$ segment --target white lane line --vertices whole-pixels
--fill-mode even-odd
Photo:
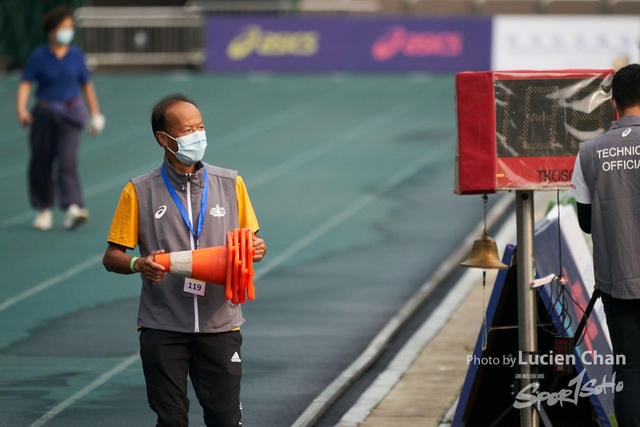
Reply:
[[[258,279],[272,271],[288,259],[308,246],[316,240],[326,234],[334,228],[342,223],[371,203],[377,198],[395,187],[413,175],[421,169],[432,163],[442,160],[443,156],[449,154],[447,147],[443,145],[439,147],[435,152],[429,152],[395,174],[373,193],[363,195],[350,205],[336,214],[327,221],[299,240],[277,256],[261,266],[256,273],[255,279]]]
[[[257,273],[255,279],[258,279],[274,269],[287,259],[359,211],[377,198],[395,187],[430,163],[438,162],[447,151],[441,145],[436,153],[430,152],[397,173],[383,184],[376,193],[365,195],[290,247]],[[103,384],[115,375],[123,371],[138,359],[138,354],[136,353],[111,370],[105,373],[71,397],[57,405],[29,427],[40,427],[65,409]],[[93,257],[81,264],[54,278],[48,280],[30,290],[0,305],[1,311],[23,299],[67,278],[99,262],[102,258],[101,253],[100,256]]]
[[[316,156],[320,156],[345,143],[350,142],[366,133],[367,126],[383,126],[393,121],[407,109],[398,108],[390,112],[385,113],[349,130],[342,135],[321,146],[315,147],[304,152],[290,160],[268,170],[254,178],[248,180],[255,187],[295,168],[312,159]],[[343,215],[348,215],[343,219],[334,217],[334,221],[339,220],[335,225],[331,225],[331,221],[323,226],[315,234],[309,235],[292,246],[284,253],[274,259],[277,263],[268,263],[257,272],[257,277],[265,275],[269,271],[279,265],[298,250],[307,246],[328,231],[327,226],[334,227],[373,200],[370,194],[360,199],[360,203],[366,203],[361,207],[352,205],[346,211],[356,210],[350,213],[344,211]],[[75,274],[100,262],[103,254],[99,254],[59,275],[49,279],[22,293],[0,304],[0,312],[20,301],[45,289]],[[121,185],[129,179],[125,174],[88,188],[85,193],[88,197],[97,195],[115,185]],[[32,212],[27,212],[0,222],[0,229],[19,223],[32,217]],[[442,153],[438,154],[428,153],[423,159],[431,156],[437,159]],[[155,163],[148,166],[150,170]],[[442,145],[438,150],[442,151]]]
[[[252,188],[257,187],[300,166],[305,163],[311,161],[324,155],[333,150],[364,136],[381,127],[388,125],[407,112],[408,107],[400,107],[373,117],[344,132],[340,135],[288,159],[277,166],[269,169],[247,180],[247,187]]]
[[[296,105],[274,116],[271,115],[254,121],[216,137],[214,142],[222,141],[217,146],[217,148],[222,148],[241,141],[255,135],[258,135],[269,129],[282,125],[304,114],[308,114],[313,105],[323,102],[329,96],[325,96],[314,101]],[[116,144],[126,143],[131,140],[133,131],[131,126],[127,126],[126,129],[110,132],[108,136],[103,137],[83,143],[81,150],[85,154],[106,149],[112,149]],[[0,180],[18,173],[26,173],[27,165],[14,165],[4,168],[0,172]],[[133,138],[141,138],[146,139],[149,131],[146,126],[143,130],[142,125],[135,125],[135,128],[141,128],[133,134]],[[199,103],[201,111],[207,111],[209,103]],[[24,132],[24,140],[28,139],[28,133]]]
[[[119,187],[123,189],[125,186],[131,179],[140,174],[141,173],[137,172],[132,173],[121,174],[117,176],[90,186],[84,192],[86,197],[93,197],[98,195],[115,187]],[[159,166],[158,162],[156,161],[136,168],[136,171],[149,171]]]
[[[448,151],[440,149],[438,153],[428,153],[394,175],[380,187],[376,193],[367,195],[362,197],[292,246],[263,268],[257,273],[255,279],[263,276],[278,266],[288,258],[346,220],[381,195],[387,192],[432,162],[436,162]],[[136,353],[111,370],[103,374],[97,379],[69,398],[57,405],[35,422],[28,427],[40,427],[71,405],[102,385],[112,377],[124,370],[138,359],[138,354]],[[1,311],[21,300],[81,271],[92,266],[101,260],[102,255],[94,257],[60,275],[46,281],[30,290],[23,293],[0,306]]]
[[[321,102],[321,99],[316,102],[296,106],[273,116],[269,116],[259,120],[249,125],[243,125],[238,128],[220,136],[214,138],[212,142],[214,149],[224,148],[243,141],[255,135],[260,134],[269,129],[284,125],[294,119],[303,115],[309,114],[311,109],[311,105]]]
[[[356,427],[366,419],[377,405],[381,402],[406,373],[425,347],[438,334],[461,304],[475,285],[481,280],[481,269],[469,269],[457,282],[444,299],[416,332],[402,348],[386,368],[360,397],[356,403],[345,413],[336,427]],[[500,247],[504,247],[513,236],[515,232],[516,217],[514,212],[501,228],[496,238],[496,242],[500,242]]]
[[[480,270],[469,269],[460,279],[434,311],[399,352],[386,368],[360,397],[356,403],[343,416],[336,427],[356,427],[360,425],[400,380],[405,373],[411,366],[422,350],[442,329],[458,307],[464,300],[470,291],[478,282],[481,277]]]
[[[85,197],[88,198],[96,196],[115,187],[119,186],[123,188],[128,181],[135,175],[129,174],[123,174],[101,182],[87,188],[84,192]],[[0,230],[16,225],[34,218],[34,211],[29,210],[0,221]],[[136,169],[137,170],[149,170],[157,166],[157,161]]]
[[[480,269],[471,269],[463,275],[449,292],[442,302],[402,348],[391,362],[385,371],[380,374],[358,400],[343,416],[335,427],[353,427],[358,426],[366,420],[373,410],[389,393],[416,360],[425,347],[442,329],[464,301],[474,285],[481,281]],[[512,240],[516,233],[516,215],[514,211],[500,228],[495,237],[498,248],[504,248]],[[551,202],[550,196],[544,196],[536,200],[536,217],[544,216],[544,208]],[[453,419],[458,400],[454,403],[444,416],[444,421]],[[492,210],[497,208],[499,204],[513,201],[513,197],[505,194]],[[473,239],[478,236],[476,231],[468,236]],[[446,427],[451,425],[450,420],[448,424],[443,422],[439,427]],[[458,263],[463,259],[456,259],[456,268]],[[467,251],[471,244],[467,244]],[[491,217],[488,222],[492,222]]]
[[[250,180],[251,186],[256,187],[299,166],[304,163],[313,159],[315,155],[320,156],[339,146],[344,142],[348,142],[365,133],[361,125],[334,139],[330,139],[330,143],[317,146],[300,154],[276,167],[268,170]],[[273,117],[267,117],[252,124],[215,138],[215,150],[225,148],[266,130],[283,125],[301,115],[308,114],[311,107],[307,105],[302,105],[288,110]],[[145,172],[134,172],[120,175],[87,188],[84,192],[86,198],[94,197],[115,187],[124,186],[131,178]],[[0,221],[0,230],[28,221],[34,217],[34,212],[29,210]],[[388,123],[387,113],[365,122],[371,126],[377,126],[377,121]],[[137,167],[136,171],[147,171],[156,167],[157,162],[141,167]],[[394,119],[398,114],[392,113]]]
[[[448,257],[443,262],[420,288],[387,323],[373,339],[365,350],[331,383],[317,396],[292,425],[292,427],[308,427],[313,425],[341,394],[363,374],[380,356],[396,333],[417,310],[445,278],[451,274],[468,255],[469,247],[482,231],[484,223],[480,222]],[[502,216],[513,203],[512,197],[502,196],[495,204],[488,213],[487,220],[488,227],[492,227]]]
[[[248,126],[244,126],[237,130],[231,131],[216,138],[214,149],[217,150],[236,144],[255,135],[259,134],[269,129],[283,125],[292,120],[302,115],[310,113],[311,105],[302,105],[287,110],[282,113],[262,119]],[[123,186],[132,178],[156,167],[157,162],[144,167],[137,167],[135,171],[145,171],[123,174],[118,177],[101,182],[89,187],[84,191],[85,197],[92,197],[119,186]],[[0,221],[0,230],[28,221],[34,217],[34,212],[30,210],[15,215]],[[0,176],[4,176],[1,171]]]
[[[110,370],[101,375],[92,382],[84,387],[80,390],[54,407],[37,420],[28,427],[41,427],[56,416],[79,400],[83,398],[96,389],[101,386],[114,376],[122,372],[134,363],[139,360],[139,351],[135,353],[124,360],[119,364]]]
[[[28,289],[17,295],[6,300],[0,304],[0,313],[19,302],[48,288],[57,284],[101,262],[103,254],[97,254],[78,264],[62,273],[52,277]]]
[[[212,134],[216,150],[236,144],[253,136],[259,135],[272,128],[284,125],[300,116],[311,113],[311,109],[333,97],[332,93],[327,93],[322,96],[311,101],[296,105],[279,113],[258,119],[217,136]],[[105,137],[83,144],[82,151],[88,153],[106,148],[110,149],[116,144],[123,143],[131,140],[133,130],[129,126],[128,129],[111,132],[108,138]],[[25,173],[26,166],[14,165],[0,170],[0,180],[17,173]],[[209,107],[219,100],[198,103],[201,110],[206,112],[213,107]],[[147,129],[138,132],[138,137],[147,135]],[[8,225],[13,225],[27,219],[17,220],[17,216],[12,219],[18,221]]]
[[[296,242],[283,252],[263,265],[256,273],[255,280],[260,278],[279,266],[289,258],[312,243],[368,205],[381,195],[393,188],[428,164],[439,161],[444,154],[448,154],[446,147],[442,146],[435,152],[430,152],[394,175],[374,193],[362,196],[353,203],[335,215],[319,227]],[[60,274],[50,278],[19,294],[0,303],[0,312],[31,296],[36,294],[101,262],[103,254],[99,253]]]
[[[7,228],[16,225],[34,218],[34,211],[29,211],[25,211],[21,213],[8,218],[0,222],[0,229]]]

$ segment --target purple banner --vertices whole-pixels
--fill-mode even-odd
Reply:
[[[255,70],[278,71],[426,71],[449,72],[490,70],[491,32],[491,18],[430,19],[424,18],[303,18],[226,18],[210,17],[207,21],[206,57],[205,68],[210,71],[246,71]]]

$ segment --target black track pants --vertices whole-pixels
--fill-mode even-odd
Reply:
[[[240,400],[240,382],[242,373],[241,350],[242,337],[239,331],[220,333],[182,333],[149,329],[141,329],[140,333],[141,355],[149,405],[159,418],[155,427],[187,427],[188,423],[189,402],[187,396],[187,374],[191,378],[195,393],[204,412],[204,420],[207,427],[238,427],[241,421]]]
[[[614,410],[619,427],[640,427],[640,345],[638,345],[638,337],[640,337],[640,300],[636,299],[628,300],[616,299],[602,292],[602,298],[613,349],[615,355],[624,355],[626,359],[624,364],[616,365],[612,368],[616,374],[616,382],[623,382],[623,388],[620,392],[616,392],[614,398]]]
[[[54,204],[54,196],[55,192],[54,175],[56,176],[60,199],[60,206],[64,211],[72,204],[77,204],[80,208],[84,206],[78,170],[78,153],[81,139],[82,127],[66,122],[53,112],[46,108],[36,107],[33,112],[34,121],[31,128],[30,141],[31,157],[29,167],[29,190],[31,203],[34,208],[39,209],[52,208]],[[57,169],[55,175],[53,169],[57,161]]]

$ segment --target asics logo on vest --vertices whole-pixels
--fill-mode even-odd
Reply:
[[[236,352],[235,352],[231,359],[231,363],[232,362],[238,363],[241,362],[241,359],[238,353]]]
[[[631,128],[627,128],[622,134],[621,136],[624,137],[628,136],[631,131]]]
[[[217,217],[224,217],[226,213],[226,209],[224,207],[220,207],[217,203],[216,206],[216,207],[211,208],[210,213],[212,216]]]
[[[165,213],[167,209],[167,206],[165,205],[161,205],[155,214],[155,218],[158,219],[160,219]]]

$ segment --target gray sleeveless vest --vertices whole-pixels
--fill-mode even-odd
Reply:
[[[225,332],[240,326],[244,321],[239,304],[235,305],[225,299],[223,286],[207,283],[204,299],[183,293],[184,278],[166,273],[163,280],[157,283],[152,283],[142,275],[142,286],[138,318],[139,327],[181,332]],[[198,244],[199,248],[226,245],[226,232],[238,227],[236,180],[237,172],[203,163],[204,167],[189,176],[177,172],[165,158],[164,165],[169,179],[187,212],[187,190],[190,189],[192,216],[191,221],[196,231],[203,192],[204,169],[206,169],[208,184],[208,196],[204,224]],[[139,210],[139,245],[141,256],[147,256],[151,251],[163,249],[167,252],[191,250],[190,232],[167,188],[161,174],[161,167],[132,180],[137,195]]]
[[[591,224],[594,255],[594,268],[596,288],[618,299],[640,299],[640,117],[630,116],[616,121],[607,132],[594,140],[580,144],[579,153],[582,171],[591,196],[592,220]]]

